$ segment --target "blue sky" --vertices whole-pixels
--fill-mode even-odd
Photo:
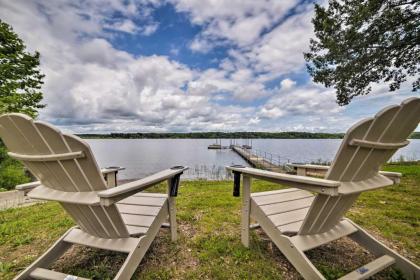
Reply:
[[[398,103],[412,94],[409,81],[397,93],[388,93],[386,84],[374,85],[372,95],[356,98],[349,106],[341,107],[336,104],[334,90],[313,83],[306,71],[302,53],[308,49],[309,39],[313,37],[311,21],[313,14],[313,1],[295,0],[233,0],[229,1],[213,0],[147,0],[131,1],[107,0],[77,1],[20,0],[14,1],[0,0],[0,18],[11,25],[27,45],[30,51],[38,50],[41,54],[41,67],[46,76],[43,89],[47,106],[40,114],[40,118],[71,132],[90,133],[153,131],[311,131],[344,132],[351,124],[364,117],[370,116],[384,106]]]

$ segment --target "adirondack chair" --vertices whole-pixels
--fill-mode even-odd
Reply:
[[[381,166],[388,161],[395,152],[409,143],[406,139],[418,125],[420,120],[420,98],[411,98],[404,101],[401,105],[388,107],[379,112],[375,117],[362,120],[348,130],[332,164],[328,169],[325,179],[278,173],[240,166],[231,166],[226,168],[234,172],[234,196],[239,196],[241,175],[243,181],[241,229],[241,239],[244,246],[249,247],[249,229],[260,226],[285,256],[305,279],[325,279],[322,275],[305,255],[306,251],[340,238],[347,236],[378,257],[373,261],[342,277],[342,279],[365,279],[393,264],[400,268],[408,279],[420,279],[420,271],[419,267],[380,242],[359,226],[344,216],[362,192],[392,185],[393,181],[384,175],[397,178],[399,174],[383,173],[379,172]],[[292,187],[288,189],[254,193],[250,193],[252,177]],[[259,224],[250,225],[250,217]]]
[[[70,247],[74,244],[78,244],[102,249],[127,253],[128,255],[114,279],[130,279],[162,225],[167,225],[166,220],[168,218],[172,241],[177,240],[175,202],[181,174],[186,168],[182,166],[164,170],[155,174],[139,180],[114,187],[108,188],[103,176],[87,143],[78,137],[62,133],[57,129],[46,123],[34,120],[24,114],[8,114],[0,116],[0,136],[8,148],[10,156],[21,161],[40,181],[40,185],[31,190],[27,195],[31,198],[59,202],[77,225],[66,232],[58,241],[33,263],[14,279],[22,279],[32,278],[39,279],[86,279],[49,270],[47,266],[57,259]],[[140,192],[165,180],[168,184],[168,194],[146,193]]]

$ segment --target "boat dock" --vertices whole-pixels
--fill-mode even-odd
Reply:
[[[273,161],[273,159],[272,154],[270,158],[265,155],[259,155],[250,150],[237,145],[232,145],[230,148],[240,156],[252,166],[258,168],[281,173],[285,173],[289,170],[286,170],[285,165],[282,165],[279,159],[277,163],[274,159]]]
[[[245,143],[241,146],[236,143],[240,140],[236,139],[230,139],[230,143],[229,146],[223,146],[222,143],[222,139],[216,139],[215,143],[209,145],[208,148],[209,149],[215,150],[228,149],[232,149],[233,146],[236,146],[241,147],[245,149],[252,149],[252,139],[241,139],[243,140],[241,141]]]
[[[231,147],[227,146],[223,146],[222,144],[222,140],[220,139],[216,139],[216,143],[210,144],[208,147],[208,149],[218,150],[223,149],[228,149]]]
[[[222,146],[222,139],[216,139],[215,143],[209,145],[207,149],[215,150],[230,149],[237,154],[247,162],[253,167],[267,170],[282,173],[290,172],[291,168],[286,165],[290,162],[282,162],[280,156],[267,152],[252,149],[252,139],[230,139],[229,146]],[[242,141],[242,145],[238,144],[239,141]]]

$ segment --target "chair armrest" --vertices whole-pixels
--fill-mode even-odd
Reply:
[[[228,166],[227,169],[240,174],[249,176],[254,178],[290,186],[299,188],[307,190],[314,192],[326,194],[334,196],[338,195],[338,190],[341,183],[336,181],[303,176],[285,174],[258,169],[246,167],[242,167]]]
[[[306,164],[297,164],[291,163],[293,164],[288,164],[286,165],[298,168],[303,168],[319,170],[328,170],[330,166],[328,165],[322,165]]]
[[[287,164],[297,169],[297,174],[299,175],[306,176],[308,171],[314,170],[320,173],[326,173],[330,167],[331,166],[322,165],[302,164]],[[390,179],[395,183],[393,184],[398,184],[400,183],[400,179],[402,176],[402,174],[397,172],[381,171],[378,173]]]
[[[294,167],[296,170],[297,175],[305,176],[309,175],[307,174],[312,171],[312,172],[316,174],[311,174],[313,175],[318,175],[322,176],[325,175],[328,170],[330,166],[323,165],[303,164],[288,164],[288,166]]]
[[[145,178],[124,184],[110,189],[99,192],[98,195],[99,196],[101,205],[106,206],[111,205],[116,202],[146,189],[166,180],[175,178],[176,176],[180,176],[189,167],[175,167],[158,172]],[[179,179],[177,180],[173,180],[179,183]]]
[[[108,167],[106,168],[102,168],[101,171],[102,175],[103,175],[108,187],[113,187],[117,186],[118,181],[117,180],[117,175],[118,171],[122,170],[126,170],[125,169],[124,167]]]
[[[100,170],[103,175],[105,175],[109,173],[113,173],[117,172],[121,170],[125,170],[125,168],[123,167],[112,166],[112,167],[101,168],[101,170]]]
[[[20,192],[23,192],[25,194],[37,187],[41,185],[41,182],[39,181],[34,181],[36,182],[32,182],[24,184],[16,185],[15,189]]]
[[[379,171],[379,175],[380,174],[392,180],[394,184],[399,184],[402,176],[402,174],[397,172],[381,171]]]

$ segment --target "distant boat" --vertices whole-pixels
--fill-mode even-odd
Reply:
[[[216,143],[212,144],[211,143],[208,147],[208,149],[222,149],[221,139],[216,139]]]
[[[208,146],[208,149],[222,149],[222,146],[219,144],[212,144]]]
[[[252,139],[247,139],[243,140],[246,142],[242,145],[242,148],[247,149],[252,149]]]

